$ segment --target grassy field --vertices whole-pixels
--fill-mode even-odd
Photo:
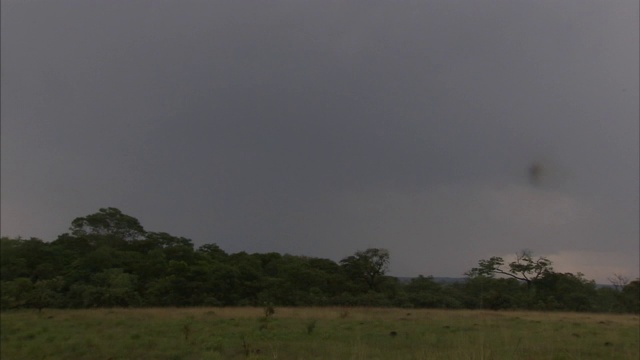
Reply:
[[[640,359],[640,318],[636,315],[620,315],[520,312],[460,311],[397,309],[339,308],[278,308],[270,315],[262,308],[155,308],[139,309],[55,310],[5,312],[1,314],[1,359],[272,359],[616,359]]]

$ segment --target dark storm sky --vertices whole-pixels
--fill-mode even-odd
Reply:
[[[198,245],[213,241],[229,252],[280,252],[338,259],[370,246],[390,249],[393,275],[459,276],[483,258],[494,255],[506,256],[524,248],[554,259],[557,270],[583,273],[601,282],[614,272],[638,277],[639,257],[639,34],[638,1],[123,1],[2,1],[1,214],[2,235],[54,239],[66,230],[73,219],[112,205],[139,219],[146,229],[190,238]],[[535,161],[542,169],[538,182],[529,182],[528,170]]]

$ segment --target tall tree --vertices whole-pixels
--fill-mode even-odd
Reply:
[[[112,235],[127,241],[140,239],[146,234],[145,230],[137,219],[123,213],[117,208],[110,207],[106,208],[102,208],[96,213],[82,217],[79,217],[73,220],[70,229],[73,235],[77,237],[89,235]]]
[[[480,275],[492,277],[497,274],[504,275],[525,282],[529,289],[533,282],[545,274],[553,271],[552,262],[545,257],[533,258],[533,253],[529,250],[524,250],[516,254],[516,260],[511,262],[505,269],[505,260],[501,257],[492,257],[488,260],[479,260],[479,266],[472,269],[465,274],[471,277]]]
[[[389,269],[390,255],[388,249],[374,248],[370,248],[364,251],[358,251],[353,255],[345,258],[340,261],[341,266],[349,277],[354,280],[359,280],[364,282],[369,290],[378,291],[380,283]]]

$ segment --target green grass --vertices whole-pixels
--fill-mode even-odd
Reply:
[[[635,315],[576,314],[568,313],[462,311],[348,308],[275,308],[275,313],[267,318],[262,308],[156,308],[148,309],[48,310],[41,312],[25,310],[1,313],[1,359],[299,359],[636,359],[640,358],[640,318]]]

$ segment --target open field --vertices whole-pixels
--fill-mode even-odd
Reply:
[[[28,310],[1,313],[1,359],[310,359],[636,359],[640,358],[640,318],[636,315],[616,315],[561,313],[422,310],[408,309],[333,308],[275,308],[275,313],[267,316],[264,308],[155,308],[145,309],[46,310],[40,312]]]

